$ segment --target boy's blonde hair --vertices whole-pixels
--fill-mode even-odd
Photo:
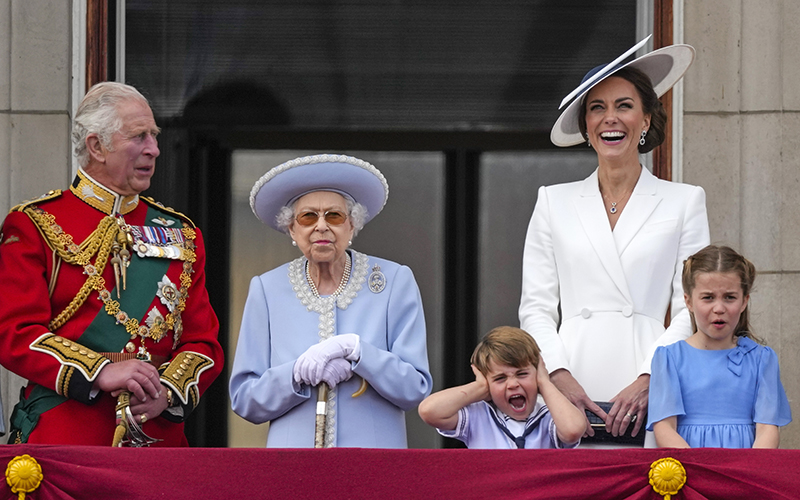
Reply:
[[[486,376],[490,362],[520,368],[530,365],[538,367],[540,356],[540,350],[533,337],[522,329],[508,326],[501,326],[490,331],[475,348],[471,358],[471,363]]]

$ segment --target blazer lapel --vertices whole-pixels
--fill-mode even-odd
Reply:
[[[626,278],[620,260],[619,255],[602,200],[599,190],[597,175],[597,169],[595,172],[583,181],[580,187],[580,192],[574,201],[581,224],[595,251],[609,276],[626,299],[632,302]]]
[[[643,167],[639,179],[630,198],[618,220],[614,230],[614,237],[619,256],[623,255],[625,250],[635,236],[641,229],[663,198],[657,194],[658,179]]]

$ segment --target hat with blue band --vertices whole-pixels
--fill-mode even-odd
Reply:
[[[551,131],[551,140],[556,146],[566,147],[583,143],[586,139],[581,134],[578,123],[580,107],[589,91],[595,86],[621,69],[627,67],[637,68],[649,77],[656,93],[660,97],[679,81],[694,60],[695,50],[692,46],[683,44],[672,45],[650,52],[627,63],[622,62],[647,43],[651,36],[648,36],[610,63],[596,67],[587,73],[580,85],[562,100],[559,109],[563,108],[566,103],[570,102],[556,121]]]

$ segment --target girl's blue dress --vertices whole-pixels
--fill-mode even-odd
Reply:
[[[657,349],[652,362],[647,430],[652,430],[654,423],[672,416],[677,416],[677,431],[691,447],[751,448],[755,438],[755,423],[783,426],[791,422],[791,410],[780,377],[777,354],[770,348],[760,345],[747,337],[740,337],[736,348],[725,350],[707,350],[697,349],[682,341]]]

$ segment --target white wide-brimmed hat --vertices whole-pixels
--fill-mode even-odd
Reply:
[[[656,93],[659,98],[670,89],[685,73],[694,60],[695,50],[692,46],[683,44],[671,45],[648,53],[622,65],[622,62],[650,40],[651,34],[609,64],[597,67],[587,73],[580,85],[562,100],[559,109],[572,99],[571,103],[566,107],[553,126],[551,133],[551,140],[556,146],[567,147],[582,143],[586,140],[581,134],[578,123],[580,107],[589,91],[599,83],[625,67],[634,67],[649,77]]]
[[[256,217],[273,228],[280,231],[275,218],[282,207],[290,205],[305,194],[317,191],[330,191],[338,193],[365,206],[368,212],[365,223],[377,215],[385,205],[388,199],[388,184],[382,173],[373,165],[355,157],[332,154],[321,154],[293,159],[271,169],[256,182],[251,191],[250,198],[250,206]]]

